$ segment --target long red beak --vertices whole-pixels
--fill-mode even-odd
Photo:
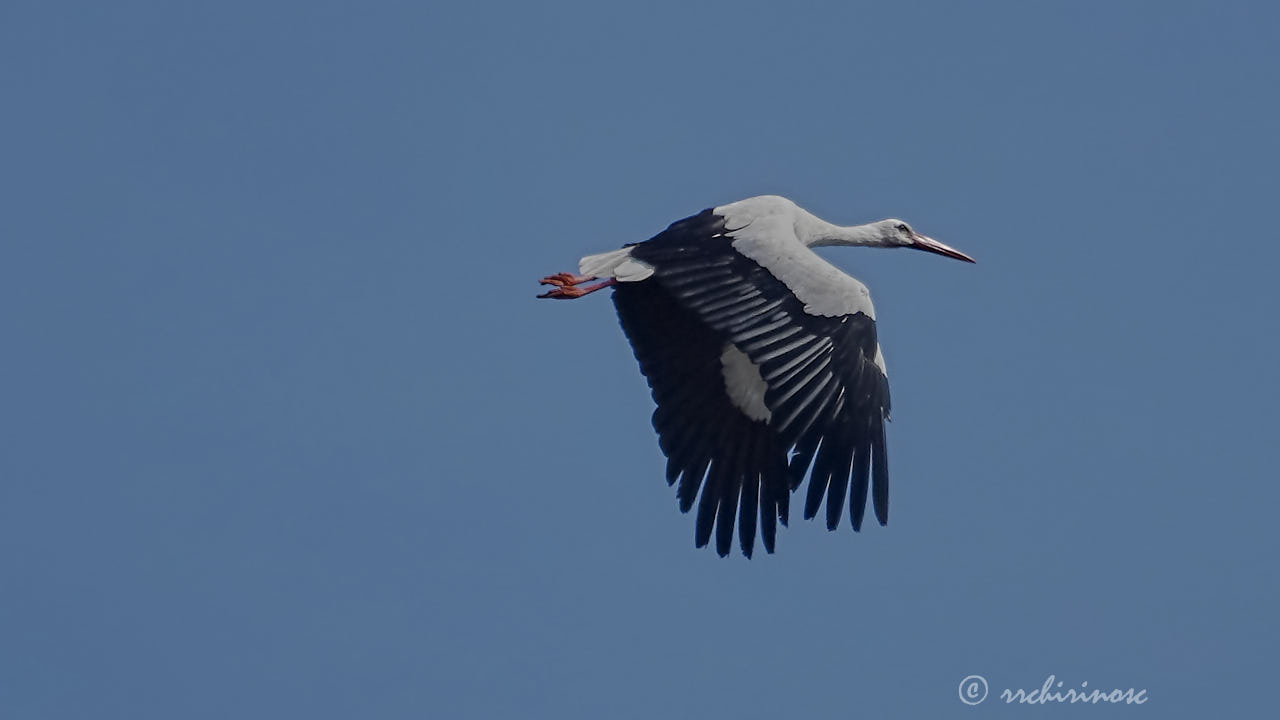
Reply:
[[[917,233],[913,233],[914,244],[911,247],[971,263],[976,262],[973,258],[962,252],[926,236]]]

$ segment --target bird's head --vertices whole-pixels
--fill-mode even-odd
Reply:
[[[879,244],[885,247],[907,247],[930,252],[972,263],[976,261],[966,254],[917,232],[907,222],[894,218],[890,218],[873,224],[879,240]]]

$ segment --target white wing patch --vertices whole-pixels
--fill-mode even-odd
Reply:
[[[732,237],[735,249],[767,270],[785,285],[804,305],[804,311],[810,315],[834,317],[862,312],[874,321],[875,313],[867,286],[829,263],[799,241],[795,233],[793,215],[773,214],[748,220],[745,214],[735,215],[731,206],[715,209],[726,218],[726,234]]]
[[[769,422],[771,413],[764,401],[767,386],[761,375],[760,368],[751,361],[747,355],[731,343],[726,343],[720,357],[727,395],[734,405],[752,420]]]
[[[874,363],[880,370],[883,375],[887,378],[887,370],[881,346],[877,342],[876,353],[874,359]]]

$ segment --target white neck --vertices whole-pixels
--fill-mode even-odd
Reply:
[[[879,229],[875,223],[848,227],[834,225],[807,213],[796,224],[797,236],[808,247],[835,246],[886,246]]]

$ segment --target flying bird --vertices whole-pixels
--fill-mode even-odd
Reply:
[[[678,221],[646,241],[582,258],[577,273],[558,273],[540,281],[555,288],[538,297],[571,300],[611,286],[619,319],[657,404],[652,420],[666,461],[666,480],[675,486],[681,512],[688,512],[697,501],[695,545],[707,546],[714,530],[717,552],[723,558],[732,548],[736,516],[741,552],[752,556],[758,521],[765,551],[774,552],[778,520],[787,525],[790,495],[809,477],[803,517],[816,517],[825,499],[827,529],[836,529],[847,502],[852,529],[860,531],[869,493],[876,519],[883,526],[888,516],[888,473],[884,424],[890,416],[889,386],[868,288],[812,251],[819,246],[855,246],[918,249],[973,263],[972,257],[919,233],[903,220],[891,219],[850,227],[831,225],[781,196],[759,196],[712,208]]]

